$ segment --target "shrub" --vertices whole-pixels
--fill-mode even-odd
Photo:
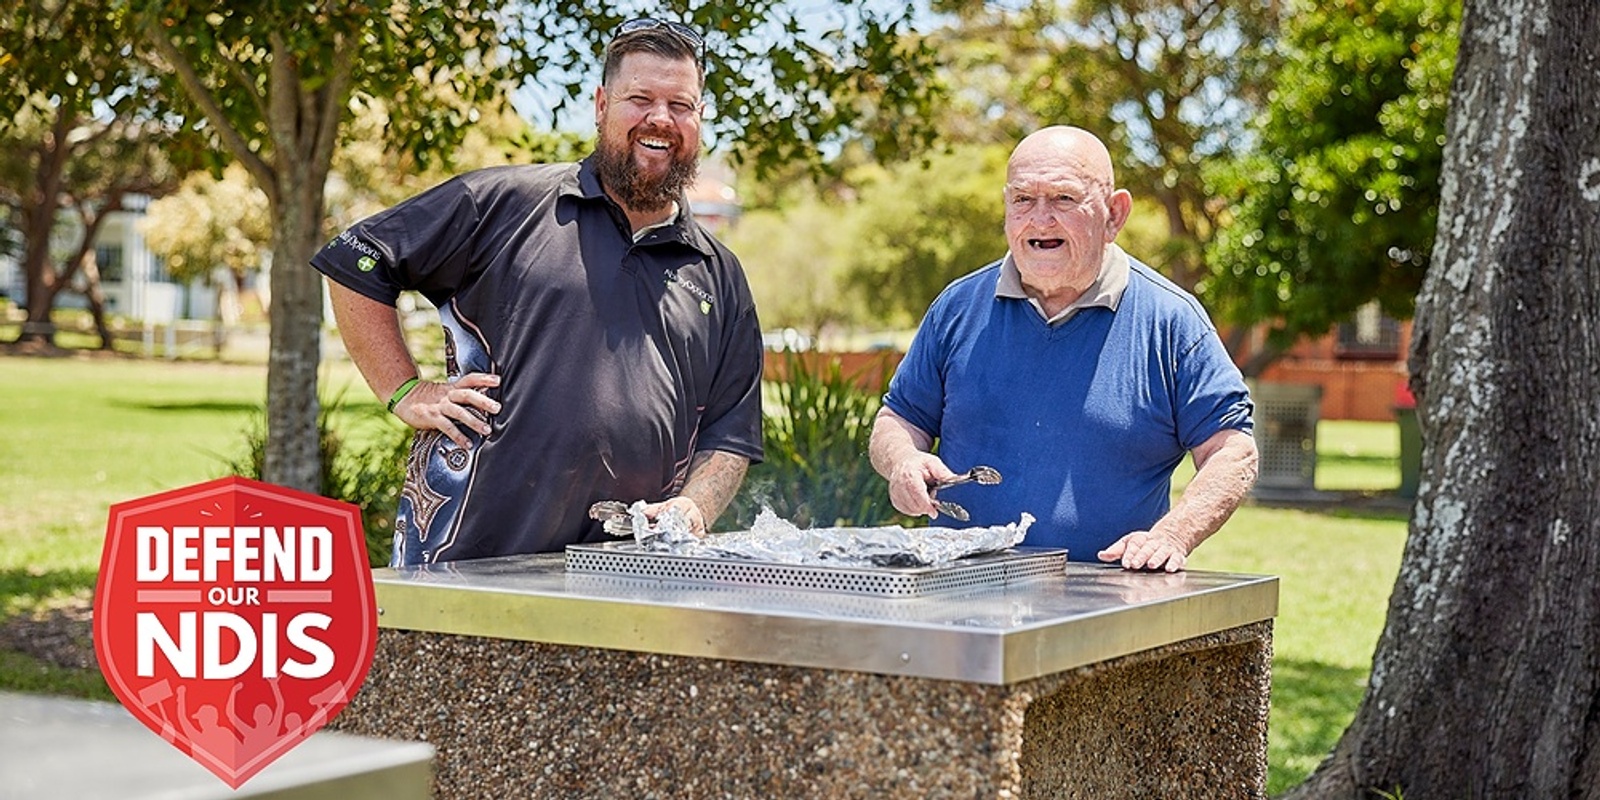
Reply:
[[[858,385],[857,376],[846,375],[838,359],[819,358],[815,363],[788,349],[780,355],[785,361],[785,378],[767,383],[763,427],[765,461],[752,467],[719,528],[730,529],[747,528],[763,506],[802,527],[882,525],[893,522],[911,524],[889,504],[886,482],[872,470],[867,452],[873,422],[889,377],[886,369],[875,386],[866,389]]]
[[[341,394],[322,404],[318,417],[319,446],[322,468],[318,494],[355,505],[360,509],[369,563],[373,566],[387,566],[392,550],[394,522],[412,437],[411,428],[398,424],[381,409],[371,406],[347,406]],[[245,452],[236,458],[223,460],[228,473],[261,480],[266,438],[266,415],[263,409],[257,411],[245,432]],[[335,416],[342,418],[362,418],[381,429],[369,445],[359,449],[350,446],[342,432],[334,427]]]

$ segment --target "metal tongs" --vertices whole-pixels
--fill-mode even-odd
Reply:
[[[631,505],[618,500],[602,500],[591,505],[588,512],[589,518],[602,522],[602,531],[608,535],[633,540],[643,547],[659,545],[671,546],[699,538],[690,528],[687,515],[680,509],[669,507],[655,519],[645,520],[639,509],[645,505],[644,501],[638,501]]]
[[[633,538],[634,534],[628,505],[620,501],[614,500],[604,500],[592,504],[588,511],[588,516],[592,519],[602,522],[603,531],[607,534],[612,536]]]
[[[971,518],[965,508],[955,503],[937,498],[937,492],[944,488],[964,483],[975,482],[981,485],[994,485],[1000,483],[1002,479],[1000,473],[994,468],[987,466],[976,466],[963,473],[932,483],[929,487],[929,496],[936,502],[939,512],[947,515],[958,521],[965,522]]]

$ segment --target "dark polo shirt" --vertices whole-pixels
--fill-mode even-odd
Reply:
[[[750,292],[737,259],[698,225],[688,212],[633,241],[624,213],[603,193],[589,163],[500,167],[465,174],[354,225],[313,256],[312,265],[331,279],[389,305],[404,290],[418,290],[441,310],[447,374],[453,379],[471,371],[500,374],[502,385],[490,394],[503,404],[488,437],[464,452],[436,431],[417,435],[397,520],[395,564],[409,564],[559,550],[568,544],[602,538],[598,524],[587,518],[587,507],[598,499],[659,500],[678,493],[694,452],[718,450],[760,461],[762,454],[760,395],[762,344]]]

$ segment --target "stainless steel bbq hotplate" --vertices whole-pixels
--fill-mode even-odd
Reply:
[[[968,557],[946,565],[925,567],[833,567],[763,562],[738,559],[693,557],[641,550],[634,541],[569,545],[566,549],[567,572],[735,586],[814,590],[886,598],[911,598],[1003,586],[1032,578],[1064,575],[1067,556],[1065,549],[1018,547],[999,552]]]

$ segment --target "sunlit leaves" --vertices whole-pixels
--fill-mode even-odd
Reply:
[[[11,125],[27,105],[48,118],[60,112],[73,117],[119,112],[136,113],[132,106],[148,103],[146,75],[128,57],[125,19],[101,2],[75,2],[71,0],[20,0],[0,5],[0,104],[0,130]]]
[[[729,238],[743,260],[765,324],[814,330],[837,323],[904,329],[914,328],[934,296],[950,281],[1002,256],[1005,250],[1001,196],[1008,147],[968,145],[928,158],[887,167],[861,167],[852,174],[851,202],[841,204],[813,197],[786,204],[782,210],[747,214]]]
[[[255,186],[242,168],[232,165],[220,181],[203,172],[190,175],[177,191],[152,203],[139,226],[148,247],[163,258],[169,275],[178,282],[210,279],[213,267],[222,266],[241,277],[261,267],[264,253],[270,249],[270,220],[265,195]]]
[[[913,6],[872,0],[845,0],[823,3],[750,0],[734,3],[672,3],[669,11],[611,2],[579,11],[552,0],[526,3],[516,18],[525,29],[525,47],[513,54],[531,80],[562,89],[569,108],[581,108],[598,77],[599,56],[616,25],[643,12],[680,20],[704,32],[707,44],[706,98],[714,113],[706,122],[708,137],[734,160],[766,174],[795,159],[815,164],[848,141],[859,141],[880,160],[892,161],[928,148],[935,135],[930,113],[943,94],[934,76],[939,54],[911,30]]]
[[[21,266],[36,319],[48,319],[49,304],[81,262],[75,259],[93,245],[84,239],[104,213],[117,208],[128,193],[158,193],[177,180],[167,155],[172,132],[165,124],[150,72],[133,59],[124,15],[109,3],[60,0],[26,0],[0,5],[0,185],[0,206],[18,233]],[[63,237],[57,226],[62,219],[72,220],[72,233]]]
[[[958,15],[952,35],[977,44],[963,52],[970,56],[990,41],[989,64],[1007,68],[1009,100],[989,106],[1014,131],[1011,139],[1046,124],[1070,124],[1092,130],[1106,141],[1117,163],[1118,182],[1136,196],[1160,203],[1174,246],[1161,253],[1140,254],[1184,285],[1194,281],[1200,246],[1214,229],[1213,207],[1201,176],[1202,164],[1247,148],[1246,125],[1269,83],[1276,64],[1273,47],[1279,21],[1277,3],[1200,0],[1081,0],[1071,3],[1035,0],[998,4],[964,0],[944,0],[935,6]]]
[[[515,87],[532,81],[566,98],[567,112],[581,114],[598,79],[600,52],[617,24],[641,12],[630,2],[580,6],[548,0],[467,4],[440,2],[326,5],[274,0],[225,9],[143,0],[133,4],[201,67],[231,121],[241,129],[264,128],[269,69],[274,59],[291,58],[300,93],[310,96],[323,90],[340,70],[349,70],[352,95],[380,98],[391,105],[389,139],[423,161],[449,154],[473,108],[498,104]],[[818,4],[750,0],[738,3],[670,4],[670,11],[655,11],[705,30],[708,43],[706,96],[714,113],[705,126],[714,144],[765,172],[792,160],[816,162],[848,139],[859,137],[881,158],[892,160],[928,147],[934,131],[925,121],[940,92],[931,77],[938,56],[911,33],[909,6],[865,0]]]
[[[1223,226],[1207,253],[1209,276],[1199,287],[1213,311],[1234,324],[1269,323],[1273,341],[1282,346],[1304,335],[1320,335],[1375,298],[1392,317],[1410,317],[1435,235],[1446,102],[1455,53],[1459,7],[1447,0],[1359,0],[1328,8],[1306,1],[1296,10],[1285,36],[1285,65],[1257,127],[1259,150],[1245,158],[1210,171],[1211,188],[1226,204]]]

